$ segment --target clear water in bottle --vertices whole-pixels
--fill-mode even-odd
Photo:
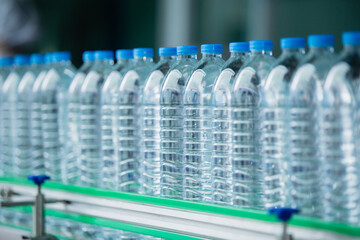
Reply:
[[[141,159],[140,168],[140,193],[142,194],[160,196],[160,182],[161,178],[160,153],[160,101],[161,87],[165,76],[176,60],[177,49],[169,47],[159,48],[160,61],[155,65],[153,70],[147,78],[144,85],[141,104],[141,146],[140,161]]]
[[[0,89],[2,89],[3,84],[8,76],[10,74],[13,62],[13,58],[11,57],[0,57]],[[5,140],[3,135],[2,118],[0,115],[0,152],[2,152],[2,146],[3,146],[2,142]],[[2,159],[1,157],[0,161],[0,176],[2,176],[6,175],[5,170],[4,172],[5,164]],[[3,96],[1,92],[0,99],[0,111],[2,114],[2,104],[3,100],[2,98]],[[2,158],[2,154],[0,154],[0,158],[1,156]]]
[[[14,67],[11,72],[8,76],[3,84],[1,93],[2,101],[1,124],[2,122],[2,147],[1,158],[4,164],[4,171],[7,176],[16,176],[14,171],[15,169],[15,160],[16,133],[17,126],[16,122],[17,116],[17,106],[18,96],[17,92],[20,81],[29,68],[30,59],[28,55],[16,55],[14,59]]]
[[[357,152],[357,141],[356,128],[359,123],[356,114],[357,108],[359,103],[356,102],[356,95],[360,78],[360,32],[344,32],[343,39],[344,48],[336,62],[329,72],[324,83],[323,92],[320,104],[320,108],[317,120],[320,125],[320,142],[319,146],[320,150],[322,190],[322,197],[324,210],[323,217],[325,220],[343,222],[347,223],[358,224],[360,219],[360,196],[359,191],[360,183],[359,174],[360,164]]]
[[[114,55],[112,51],[95,51],[94,55],[95,62],[91,70],[87,75],[80,90],[80,123],[79,128],[80,152],[80,185],[96,187],[100,185],[101,168],[99,167],[101,163],[101,123],[100,125],[101,117],[101,108],[100,104],[101,100],[101,91],[105,80],[113,68],[113,61]]]
[[[41,85],[41,113],[42,139],[43,145],[45,173],[54,181],[60,182],[66,177],[61,175],[64,173],[64,165],[67,161],[69,147],[68,134],[68,89],[74,76],[76,71],[70,60],[71,57],[69,52],[55,52],[51,54],[52,56],[52,66],[47,73]]]
[[[117,148],[119,161],[118,171],[120,185],[118,190],[120,191],[137,193],[139,190],[139,167],[140,129],[140,106],[141,96],[146,78],[153,68],[153,49],[149,48],[134,48],[134,65],[130,70],[126,72],[120,84],[118,94],[118,117],[117,122],[118,126],[116,135],[118,144]]]
[[[178,199],[183,199],[183,106],[183,97],[186,83],[197,63],[198,48],[195,46],[178,46],[177,49],[178,60],[174,66],[170,69],[165,78],[161,87],[160,100],[160,146],[161,152],[160,159],[161,171],[160,175],[161,179],[160,184],[160,193],[162,197]]]
[[[303,59],[305,51],[305,38],[282,38],[281,43],[282,53],[276,61],[266,81],[261,93],[260,111],[261,149],[261,154],[263,169],[263,180],[265,208],[291,206],[291,184],[290,151],[290,140],[289,110],[288,99],[290,83],[292,77],[301,60]]]
[[[331,35],[312,35],[308,37],[308,43],[310,50],[293,76],[291,81],[289,97],[290,109],[290,147],[292,176],[291,181],[292,200],[293,206],[301,209],[301,214],[309,216],[322,216],[322,198],[320,190],[322,182],[320,176],[319,144],[317,136],[318,125],[316,119],[317,97],[322,94],[322,86],[325,80],[326,75],[335,57],[333,47],[335,38]]]
[[[259,137],[260,133],[259,124],[259,110],[260,90],[265,83],[266,78],[275,60],[272,56],[272,50],[273,46],[272,41],[266,40],[260,40],[256,41],[250,41],[250,46],[251,56],[244,64],[236,76],[231,95],[231,108],[232,146],[233,182],[233,205],[246,208],[263,208],[262,172],[262,168],[260,156],[260,148]]]
[[[45,174],[45,164],[43,148],[42,131],[42,122],[41,118],[42,114],[41,105],[42,101],[41,96],[41,86],[46,75],[48,71],[52,66],[52,53],[48,53],[44,55],[44,63],[46,63],[42,65],[42,70],[37,76],[33,85],[32,91],[31,106],[31,114],[30,112],[31,122],[30,121],[31,128],[30,132],[31,136],[31,164],[32,164],[31,168],[32,174],[38,175]]]
[[[32,90],[34,84],[37,77],[43,70],[44,56],[41,54],[32,54],[30,57],[30,61],[31,65],[29,69],[20,80],[17,91],[16,125],[16,132],[14,162],[14,175],[21,178],[26,179],[26,177],[32,174],[32,148],[31,141],[32,137],[31,132],[32,127],[31,124],[31,115],[33,94]]]
[[[114,190],[119,190],[120,185],[119,170],[119,161],[117,151],[117,140],[116,136],[117,128],[117,114],[118,92],[121,80],[125,74],[133,64],[133,50],[125,49],[116,50],[117,63],[107,78],[102,89],[101,106],[101,129],[102,133],[101,144],[102,167],[101,186],[104,188]]]
[[[80,171],[79,173],[80,159],[80,151],[81,153],[79,137],[80,128],[80,90],[82,86],[86,76],[94,65],[94,52],[90,51],[85,51],[82,56],[83,60],[83,64],[78,70],[69,88],[69,104],[68,108],[69,140],[71,144],[68,154],[66,166],[66,175],[63,183],[70,184],[77,184],[79,181]]]
[[[222,58],[222,45],[218,44],[205,44],[201,46],[202,58],[191,75],[185,87],[184,100],[184,161],[183,172],[184,176],[183,185],[184,192],[183,193],[185,200],[207,202],[211,202],[212,196],[211,180],[212,132],[212,116],[211,93],[216,79],[219,74],[224,62]]]
[[[225,204],[230,205],[232,202],[232,169],[231,146],[231,92],[233,85],[235,76],[249,56],[249,42],[235,42],[229,44],[230,54],[230,58],[225,63],[220,73],[215,82],[212,94],[212,104],[213,108],[212,117],[213,138],[212,159],[211,174],[212,172],[212,202],[218,204]]]

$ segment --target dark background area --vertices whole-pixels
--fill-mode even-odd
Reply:
[[[60,1],[50,0],[15,0],[20,8],[25,1],[33,5],[34,11],[38,18],[37,25],[39,29],[34,40],[11,49],[11,53],[24,52],[28,53],[67,50],[71,51],[75,66],[81,65],[81,53],[86,50],[113,50],[123,48],[173,46],[191,44],[199,45],[203,43],[219,43],[224,44],[224,57],[228,56],[228,43],[235,41],[246,41],[258,39],[270,39],[274,41],[274,52],[276,57],[280,54],[279,43],[280,37],[302,36],[306,37],[310,34],[325,33],[335,34],[337,52],[341,50],[341,32],[351,30],[360,30],[360,0],[354,0],[126,0],[64,0]],[[6,41],[4,42],[0,33],[0,47],[6,47]],[[2,20],[6,22],[11,20],[12,15]],[[28,7],[24,7],[23,12],[27,11]],[[5,51],[0,51],[3,56]]]

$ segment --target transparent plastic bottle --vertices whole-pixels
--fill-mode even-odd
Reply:
[[[113,62],[114,55],[112,51],[94,51],[95,62],[91,70],[87,75],[81,87],[80,94],[80,123],[79,127],[80,131],[79,133],[80,147],[80,185],[96,187],[100,185],[101,168],[99,167],[101,163],[101,126],[100,122],[101,120],[101,90],[105,80],[113,68]]]
[[[226,204],[228,205],[232,203],[232,171],[231,148],[231,92],[233,85],[235,76],[249,56],[249,42],[234,42],[229,44],[230,54],[230,58],[225,63],[220,73],[215,82],[212,94],[212,107],[213,105],[212,120],[213,135],[212,162],[211,170],[212,176],[212,202],[218,204]]]
[[[230,204],[232,201],[232,172],[231,149],[231,92],[234,82],[234,78],[237,73],[250,55],[249,44],[248,42],[234,42],[229,44],[230,58],[225,63],[219,75],[216,80],[211,97],[213,106],[212,117],[213,138],[212,159],[211,174],[212,172],[213,203],[222,204]]]
[[[323,92],[319,104],[320,108],[317,121],[320,123],[319,146],[320,150],[322,190],[322,196],[324,211],[323,217],[325,220],[343,222],[347,223],[358,224],[360,219],[360,196],[359,192],[360,182],[360,173],[359,175],[360,163],[357,154],[358,142],[356,133],[356,129],[359,122],[356,116],[356,109],[359,105],[356,101],[356,95],[360,78],[360,31],[358,32],[345,32],[342,36],[344,48],[336,62],[329,72],[324,83]]]
[[[273,45],[271,40],[259,40],[257,41],[250,41],[250,46],[251,56],[244,64],[236,76],[231,94],[231,111],[232,143],[231,147],[233,170],[233,205],[246,208],[263,208],[262,174],[259,137],[260,133],[259,124],[259,115],[258,117],[259,108],[260,92],[265,83],[266,78],[276,58],[272,57],[272,51]]]
[[[142,194],[160,196],[160,137],[160,101],[161,87],[166,74],[175,62],[177,52],[177,48],[165,47],[159,49],[159,54],[160,60],[154,67],[152,71],[145,81],[142,97],[141,106],[141,148],[140,161],[141,159],[140,168],[140,193]]]
[[[80,174],[79,169],[80,161],[79,157],[81,152],[79,140],[80,122],[80,90],[82,86],[86,76],[94,65],[94,52],[90,51],[86,51],[82,53],[83,64],[78,70],[69,88],[69,104],[68,108],[69,140],[71,143],[70,148],[68,154],[66,166],[66,175],[64,179],[64,183],[69,184],[74,184],[78,183]]]
[[[266,81],[261,95],[260,110],[261,150],[261,154],[263,170],[263,180],[265,208],[291,206],[291,171],[289,159],[290,159],[290,141],[289,136],[290,132],[289,117],[289,110],[288,100],[290,83],[293,75],[300,62],[304,58],[305,48],[305,38],[282,38],[281,43],[282,53],[276,61]]]
[[[1,114],[2,130],[2,137],[3,135],[1,158],[4,164],[4,171],[7,176],[14,176],[15,165],[15,161],[16,131],[17,127],[16,123],[17,109],[17,91],[20,81],[29,68],[30,59],[28,55],[16,55],[14,58],[14,66],[11,72],[8,76],[3,84],[1,93],[2,97],[2,110]]]
[[[116,50],[117,63],[107,78],[102,89],[101,110],[101,120],[102,138],[101,142],[102,152],[102,174],[101,179],[103,188],[114,190],[119,190],[120,185],[119,178],[119,160],[117,152],[117,140],[116,136],[117,128],[117,105],[119,96],[118,93],[121,80],[126,72],[133,64],[133,50],[125,49]]]
[[[117,122],[118,126],[116,135],[117,139],[117,151],[119,161],[118,174],[120,185],[118,190],[120,191],[137,193],[139,190],[139,172],[140,124],[140,108],[141,96],[146,78],[151,71],[154,65],[153,60],[153,49],[149,48],[134,48],[134,65],[125,73],[123,78],[120,83],[118,94],[118,118]]]
[[[296,71],[291,81],[289,97],[290,109],[290,144],[291,157],[290,157],[292,173],[291,181],[292,201],[293,206],[301,209],[301,214],[309,216],[322,216],[322,210],[321,182],[320,174],[319,143],[317,137],[318,124],[316,120],[317,96],[322,96],[322,86],[325,80],[326,75],[335,58],[333,47],[335,38],[331,35],[312,35],[308,37],[308,43],[310,50],[301,63],[300,67]]]
[[[32,54],[30,57],[30,63],[31,65],[27,72],[24,74],[19,83],[17,91],[16,124],[16,129],[14,161],[14,176],[20,177],[24,179],[32,173],[32,161],[31,154],[32,150],[31,145],[31,127],[32,129],[31,122],[32,96],[32,89],[37,76],[41,73],[43,66],[44,60],[44,56],[41,54]]]
[[[42,130],[42,123],[41,119],[42,113],[41,106],[42,102],[41,93],[41,86],[44,79],[48,71],[52,66],[52,53],[48,53],[44,55],[44,63],[42,66],[42,70],[37,76],[34,83],[32,88],[31,101],[31,114],[30,112],[31,119],[31,123],[30,121],[31,128],[30,132],[31,136],[31,172],[36,175],[45,174],[44,155],[43,149]]]
[[[13,60],[13,58],[11,57],[0,57],[0,89],[2,89],[3,84],[10,73],[12,68]],[[3,119],[0,115],[0,151],[2,154],[2,146],[3,146],[2,142],[5,140],[3,134],[2,119]],[[5,166],[3,161],[2,158],[2,156],[4,155],[0,154],[0,176],[2,176],[6,175],[4,170]],[[3,100],[2,98],[3,96],[1,92],[0,99],[0,113],[2,113],[2,104]]]
[[[41,85],[41,117],[42,135],[44,158],[45,173],[51,177],[52,181],[60,182],[64,179],[62,175],[64,172],[64,165],[67,161],[69,147],[68,134],[68,89],[75,74],[76,70],[70,61],[71,57],[70,52],[55,52],[51,54],[52,58],[52,65],[46,74]]]
[[[212,142],[212,117],[211,94],[215,81],[224,63],[222,56],[222,44],[205,44],[201,46],[202,58],[191,75],[185,87],[184,100],[184,161],[183,172],[184,176],[183,185],[184,190],[183,194],[185,200],[207,202],[211,202],[212,196],[211,182]]]
[[[197,63],[198,48],[195,46],[178,46],[177,49],[178,60],[174,66],[169,71],[166,76],[161,87],[160,100],[160,135],[161,154],[160,156],[161,174],[160,188],[162,197],[178,199],[183,198],[183,106],[183,97],[186,83]]]

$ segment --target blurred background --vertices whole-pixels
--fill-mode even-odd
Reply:
[[[73,62],[78,67],[81,63],[81,55],[84,50],[113,50],[123,48],[172,46],[192,44],[199,45],[203,43],[224,43],[224,56],[227,57],[228,43],[235,41],[246,41],[258,39],[269,39],[274,41],[274,53],[277,57],[279,53],[279,41],[281,37],[305,36],[318,33],[330,33],[335,35],[337,52],[341,49],[341,32],[348,30],[360,30],[360,0],[354,0],[126,0],[64,0],[58,1],[52,0],[0,0],[0,55],[68,50],[72,52]]]

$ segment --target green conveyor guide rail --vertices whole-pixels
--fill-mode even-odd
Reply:
[[[222,222],[220,227],[228,227],[228,231],[235,231],[238,224],[245,232],[250,229],[253,234],[260,234],[267,231],[267,234],[272,231],[274,235],[279,235],[281,226],[275,217],[268,214],[264,211],[251,210],[208,204],[161,198],[94,188],[66,185],[49,181],[43,185],[44,194],[47,196],[55,192],[60,196],[67,196],[73,194],[84,199],[105,199],[109,201],[119,201],[119,206],[129,203],[134,204],[140,209],[144,206],[154,208],[155,212],[152,213],[156,218],[163,210],[165,214],[173,214],[166,211],[175,211],[176,214],[192,214],[193,218],[189,220],[189,228],[195,227],[198,223],[194,220],[204,218],[204,223],[213,221],[214,231],[216,230],[217,219],[220,219]],[[164,229],[158,226],[149,224],[122,221],[111,217],[100,217],[95,214],[81,214],[66,210],[52,209],[47,206],[46,215],[60,218],[69,219],[80,222],[147,235],[169,239],[206,239],[207,233],[201,234],[196,234],[196,228],[192,230],[180,229],[174,224],[174,228]],[[295,237],[304,233],[304,236],[310,236],[314,233],[323,233],[325,237],[333,237],[333,239],[355,239],[360,238],[360,227],[342,223],[326,222],[319,219],[310,218],[299,216],[294,216],[289,222],[290,229],[294,229],[293,233]],[[21,191],[21,187],[32,188],[35,190],[35,186],[29,181],[15,178],[3,177],[0,180],[0,185],[11,187],[16,191]],[[164,225],[171,225],[172,220],[165,219]],[[216,232],[212,233],[209,228],[209,236],[217,237]],[[152,214],[146,213],[145,217]],[[301,237],[298,239],[304,239],[307,237]],[[323,239],[321,236],[315,239]],[[222,229],[222,231],[227,230],[227,228]],[[158,220],[154,218],[155,223]],[[228,221],[230,225],[226,226]]]

